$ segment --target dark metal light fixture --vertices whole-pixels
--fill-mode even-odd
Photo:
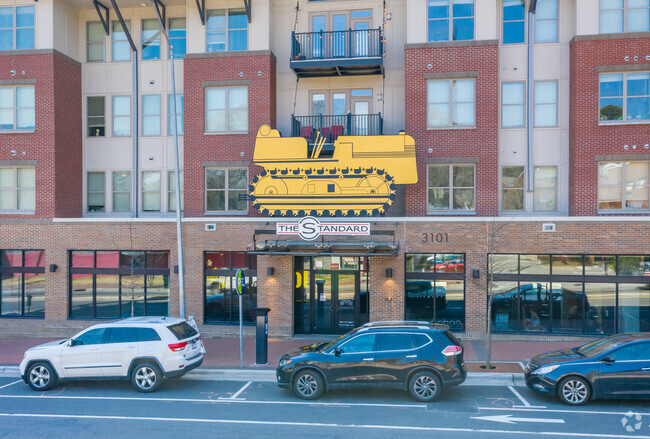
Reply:
[[[476,269],[475,268],[472,272],[472,275],[473,279],[479,279],[480,277],[480,270]]]
[[[56,264],[50,264],[49,269],[49,271],[53,273],[56,272],[56,271],[58,267]]]
[[[274,274],[274,268],[272,267],[267,267],[267,275],[269,276],[273,276]]]
[[[391,268],[386,268],[386,277],[388,278],[392,278],[393,276],[393,269]]]

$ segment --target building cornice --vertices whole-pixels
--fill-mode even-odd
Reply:
[[[650,38],[650,32],[628,32],[626,33],[615,33],[599,34],[581,35],[577,35],[570,40],[569,45],[572,46],[574,42],[589,41],[615,40],[622,39],[646,38]]]
[[[81,67],[81,63],[55,49],[29,49],[27,50],[16,50],[0,51],[0,57],[7,56],[9,57],[14,56],[20,56],[43,55],[55,55],[77,66],[77,67]]]
[[[230,51],[216,52],[194,53],[188,53],[184,55],[183,59],[195,59],[231,57],[240,57],[263,56],[270,56],[275,63],[276,58],[271,50],[250,50],[248,51]]]
[[[467,41],[449,41],[437,42],[415,43],[411,43],[405,44],[405,50],[412,49],[420,49],[443,48],[463,47],[484,46],[498,46],[499,42],[498,40],[469,40]]]

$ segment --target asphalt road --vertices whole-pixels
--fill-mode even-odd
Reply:
[[[358,390],[329,392],[316,402],[302,401],[271,383],[179,379],[167,382],[154,394],[140,394],[133,390],[129,382],[88,381],[69,383],[47,392],[35,392],[17,378],[0,377],[0,438],[135,438],[186,438],[207,437],[238,438],[304,437],[397,438],[441,437],[450,438],[528,438],[533,437],[584,438],[650,438],[650,412],[648,401],[596,401],[579,408],[568,407],[553,399],[537,396],[524,387],[463,386],[448,389],[435,404],[419,404],[402,391]]]

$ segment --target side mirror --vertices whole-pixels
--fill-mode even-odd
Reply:
[[[72,347],[74,345],[73,340],[74,339],[69,339],[67,342],[67,346],[70,347]]]
[[[614,356],[609,355],[602,358],[601,361],[607,363],[612,363],[616,361]]]
[[[336,357],[340,356],[342,351],[341,350],[338,346],[336,349],[335,347],[334,353]]]

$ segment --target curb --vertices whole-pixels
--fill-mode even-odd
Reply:
[[[242,381],[265,382],[276,382],[275,370],[237,369],[198,368],[185,375],[183,379],[213,381]],[[466,380],[463,385],[470,386],[524,386],[524,373],[494,373],[468,372]],[[18,366],[6,366],[0,368],[0,377],[20,377]]]

